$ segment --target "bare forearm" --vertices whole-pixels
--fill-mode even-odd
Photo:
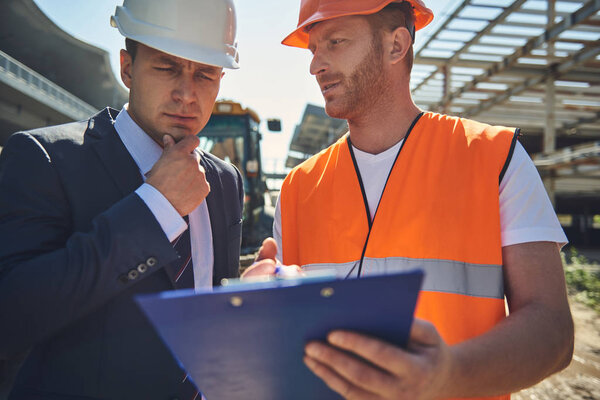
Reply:
[[[567,366],[571,360],[573,348],[573,324],[568,306],[553,310],[545,306],[533,303],[514,313],[488,333],[473,339],[451,347],[453,362],[450,382],[443,397],[466,397],[498,395],[516,391],[530,386]]]

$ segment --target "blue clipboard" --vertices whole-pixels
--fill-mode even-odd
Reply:
[[[209,292],[178,291],[138,296],[136,300],[155,328],[207,400],[266,399],[280,400],[335,399],[341,398],[307,369],[303,362],[304,346],[309,340],[325,340],[327,333],[334,329],[347,329],[368,334],[403,347],[407,342],[416,302],[423,278],[423,272],[418,270],[390,275],[371,276],[359,279],[337,280],[330,278],[280,280],[218,287]]]

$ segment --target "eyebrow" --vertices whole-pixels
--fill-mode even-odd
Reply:
[[[219,73],[219,69],[217,67],[207,66],[201,66],[195,69],[202,72],[204,72],[217,74]]]
[[[172,65],[178,65],[181,63],[174,59],[167,56],[161,55],[155,59],[155,61]]]
[[[331,27],[325,28],[321,35],[321,39],[323,40],[327,40],[333,36],[339,33],[345,34],[344,33],[344,26],[333,26]],[[310,39],[309,41],[309,50],[310,48]],[[316,24],[312,26],[314,27]],[[308,31],[312,30],[312,28]]]

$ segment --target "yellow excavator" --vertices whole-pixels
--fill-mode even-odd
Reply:
[[[201,148],[234,165],[241,172],[244,182],[245,193],[242,235],[242,254],[249,254],[255,252],[260,246],[264,238],[271,235],[273,219],[273,213],[265,208],[265,196],[267,192],[266,178],[262,170],[261,151],[260,143],[262,136],[259,130],[260,120],[256,112],[249,108],[245,108],[239,103],[228,100],[220,100],[215,103],[210,119],[204,129],[198,133]],[[269,131],[277,132],[281,131],[281,122],[277,119],[268,119],[267,124]]]

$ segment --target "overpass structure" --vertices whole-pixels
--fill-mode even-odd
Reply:
[[[422,109],[470,118],[491,124],[520,127],[523,135],[520,140],[534,160],[557,212],[572,216],[571,227],[566,227],[570,238],[577,235],[583,243],[600,243],[600,227],[594,227],[593,215],[600,215],[600,0],[464,0],[456,2],[448,17],[428,36],[418,41],[411,78],[411,90],[415,101]],[[313,141],[315,153],[345,132],[345,124],[335,122],[309,105],[291,143],[286,166],[291,168],[307,157],[309,148],[305,143]],[[298,158],[297,149],[308,150]]]
[[[108,52],[76,39],[55,25],[37,6],[32,0],[3,0],[0,4],[0,147],[10,135],[15,131],[68,122],[87,118],[98,110],[107,106],[119,108],[127,101],[127,91],[116,79],[110,66]]]
[[[296,126],[290,145],[287,159],[285,164],[286,168],[292,168],[311,156],[317,153],[331,144],[347,131],[347,125],[345,120],[330,118],[322,107],[316,106],[308,103],[305,110],[300,124]]]

